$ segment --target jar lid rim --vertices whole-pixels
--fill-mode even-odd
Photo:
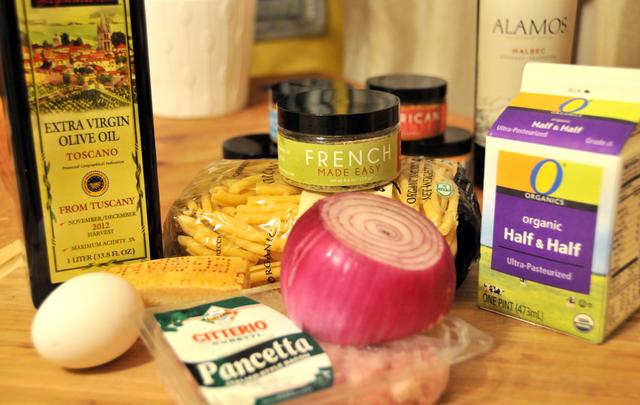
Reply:
[[[432,76],[409,74],[391,74],[368,78],[366,82],[366,87],[370,89],[388,92],[399,97],[403,103],[410,102],[422,103],[433,102],[443,102],[446,96],[447,86],[447,81],[441,78]]]
[[[304,134],[327,135],[345,135],[369,133],[377,132],[397,126],[399,122],[399,98],[388,93],[372,90],[338,89],[316,89],[281,98],[278,102],[278,125],[283,129]]]

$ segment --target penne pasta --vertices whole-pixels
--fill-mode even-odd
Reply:
[[[286,183],[277,171],[277,162],[268,160],[234,162],[225,168],[226,172],[219,168],[208,171],[202,183],[194,183],[188,190],[190,197],[176,204],[174,222],[178,233],[176,243],[191,255],[239,257],[247,260],[251,267],[252,282],[263,283],[268,282],[269,277],[279,278],[279,263],[289,234],[298,215],[302,190]],[[458,208],[460,196],[454,178],[457,171],[457,164],[451,162],[421,158],[405,157],[402,161],[401,175],[394,182],[392,194],[393,198],[420,212],[436,226],[447,242],[455,256],[457,249]]]

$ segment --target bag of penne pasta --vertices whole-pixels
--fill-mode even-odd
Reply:
[[[170,208],[164,227],[164,248],[166,256],[202,255],[241,257],[249,261],[251,286],[278,281],[280,260],[288,235],[296,220],[303,212],[324,195],[306,191],[288,184],[279,174],[277,160],[262,159],[258,160],[222,160],[213,163],[197,176]],[[454,162],[416,157],[403,157],[401,175],[392,184],[369,191],[396,199],[421,212],[440,230],[455,256],[458,284],[462,283],[468,272],[468,268],[479,256],[480,212],[472,184],[467,180],[463,168]]]

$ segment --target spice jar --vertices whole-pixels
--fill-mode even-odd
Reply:
[[[403,143],[442,136],[446,128],[446,92],[447,84],[445,80],[435,77],[416,75],[394,74],[396,75],[387,75],[370,78],[366,81],[367,88],[391,93],[399,97],[401,101],[400,111],[401,137]]]
[[[252,159],[273,158],[277,158],[277,148],[270,140],[269,134],[263,133],[256,134],[250,134],[238,136],[226,140],[223,144],[223,159]]]
[[[335,192],[367,189],[386,184],[398,176],[400,167],[399,112],[399,99],[391,94],[377,91],[352,89],[345,92],[330,90],[315,90],[280,99],[278,103],[278,153],[279,171],[286,181],[296,186],[309,190],[323,192]]]
[[[314,79],[300,79],[284,81],[272,85],[269,89],[269,109],[270,137],[272,142],[277,142],[277,102],[280,97],[287,97],[298,93],[316,89],[333,89],[337,91],[345,91],[352,87],[344,82],[325,79],[316,78]]]
[[[420,141],[410,142],[402,142],[401,151],[403,155],[420,156],[450,160],[458,163],[464,167],[469,178],[472,178],[471,174],[472,166],[472,152],[474,137],[470,132],[462,128],[456,127],[448,127],[444,133],[443,138],[433,138]]]

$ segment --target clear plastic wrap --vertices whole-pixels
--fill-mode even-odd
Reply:
[[[277,160],[223,160],[215,162],[198,174],[171,207],[164,225],[164,250],[166,256],[204,255],[244,257],[250,262],[251,286],[278,281],[280,259],[289,233],[298,216],[322,195],[305,191],[286,183],[278,172]],[[480,212],[472,185],[467,179],[463,168],[454,162],[416,157],[402,157],[401,175],[389,185],[372,191],[394,198],[423,213],[442,233],[455,256],[458,286],[466,277],[469,267],[479,256]]]
[[[437,326],[425,332],[377,346],[361,347],[339,346],[319,342],[331,360],[333,371],[333,386],[295,398],[289,403],[304,404],[364,403],[371,404],[427,404],[436,402],[447,386],[450,366],[487,352],[493,345],[492,338],[458,318],[450,316],[441,321]],[[177,402],[192,404],[207,403],[195,379],[173,350],[154,315],[177,308],[155,308],[147,311],[141,323],[141,335],[145,343],[154,356],[161,377]],[[264,286],[245,291],[241,294],[285,314],[279,289],[274,286]],[[232,294],[212,296],[211,301],[236,297]],[[215,350],[211,345],[202,350]],[[186,308],[190,305],[180,305],[178,308]]]

